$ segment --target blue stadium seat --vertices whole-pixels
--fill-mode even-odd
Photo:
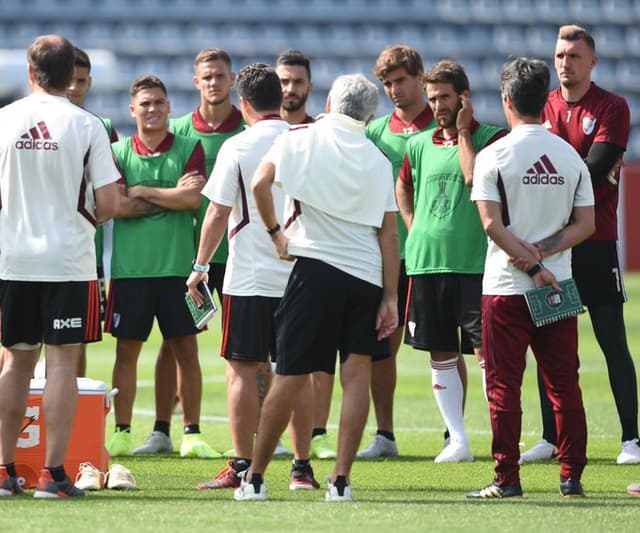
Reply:
[[[94,20],[107,22],[114,21],[121,21],[131,10],[131,3],[127,0],[110,0],[107,2],[98,1],[93,3],[93,16]]]
[[[556,26],[544,25],[532,25],[527,28],[526,37],[527,55],[544,59],[548,62],[551,61],[554,55],[555,45],[557,39],[558,29]]]
[[[224,37],[229,40],[227,46],[230,52],[235,54],[248,55],[258,54],[262,49],[262,45],[265,40],[264,26],[251,24],[235,24],[227,26],[228,33]],[[214,27],[211,35],[215,35],[216,31]]]
[[[363,57],[347,59],[343,62],[342,68],[344,69],[343,73],[361,73],[376,84],[378,82],[373,73],[373,69],[375,61],[375,57],[367,58]],[[381,90],[380,95],[380,99],[385,97]]]
[[[3,46],[10,48],[26,49],[33,40],[36,37],[45,33],[45,27],[39,23],[29,22],[19,22],[8,25],[6,37],[7,41]]]
[[[482,59],[470,58],[466,58],[460,61],[465,70],[471,87],[473,91],[478,91],[486,89],[495,89],[495,85],[489,86],[487,85],[484,73],[484,67]]]
[[[358,48],[364,46],[368,36],[363,35],[359,27],[349,24],[329,24],[323,31],[327,45],[327,55],[334,55],[343,56],[348,55]],[[300,47],[304,52],[304,38]]]
[[[617,62],[615,59],[611,59],[604,57],[599,57],[597,64],[592,73],[592,79],[601,86],[610,90],[615,90],[617,83]]]
[[[640,159],[640,128],[636,128],[632,130],[630,136],[625,157],[626,160],[636,160]]]
[[[602,11],[603,17],[606,22],[624,25],[630,25],[637,24],[638,16],[640,12],[640,7],[637,1],[631,0],[602,0]]]
[[[511,25],[505,24],[503,25],[497,25],[493,27],[493,45],[500,56],[505,58],[515,55],[526,55],[528,51],[528,45],[526,39],[526,31],[524,27],[517,25]]]
[[[617,71],[617,75],[618,85],[621,89],[631,91],[637,91],[640,86],[640,58],[627,58],[618,62]]]
[[[122,51],[126,43],[123,43],[116,35],[114,27],[109,23],[96,18],[96,22],[91,22],[85,25],[83,29],[83,40],[88,44],[86,45],[96,48],[105,48],[117,51]]]
[[[171,117],[179,117],[194,110],[199,104],[199,96],[193,85],[191,89],[179,89],[172,87],[169,90],[169,97],[171,104]]]
[[[626,99],[630,109],[631,121],[632,127],[636,127],[640,126],[640,95],[636,92],[624,92],[618,91],[618,93]]]
[[[479,121],[497,125],[505,125],[505,119],[501,103],[500,94],[498,90],[493,91],[474,91],[472,95],[473,101],[474,115]]]
[[[600,0],[568,0],[569,11],[565,20],[570,21],[580,21],[580,25],[598,24],[602,22],[603,16]],[[564,24],[569,22],[561,22]]]
[[[640,56],[640,31],[639,20],[634,26],[629,26],[626,31],[626,49],[634,56]]]
[[[382,25],[365,25],[361,29],[359,28],[354,45],[349,49],[345,55],[358,56],[363,54],[370,55],[378,54],[381,50],[390,45],[394,44],[394,36]]]
[[[499,87],[501,72],[507,60],[506,56],[504,59],[497,57],[483,59],[483,73],[485,86],[489,89],[498,89]]]
[[[323,89],[315,89],[308,98],[306,107],[307,113],[313,117],[325,112],[325,108],[328,90],[328,87]]]
[[[174,15],[184,18],[193,20],[194,16],[201,16],[203,9],[202,0],[172,0]],[[218,2],[216,4],[221,4],[224,2]],[[219,9],[217,5],[215,6]]]
[[[171,62],[166,58],[159,55],[146,55],[135,62],[135,71],[133,79],[141,75],[148,74],[152,74],[158,77],[167,85],[171,83],[175,78]]]
[[[266,26],[263,34],[264,40],[261,44],[261,52],[272,57],[267,63],[272,64],[279,53],[294,46],[292,38],[293,34],[285,24],[279,24],[271,23]]]
[[[439,17],[444,21],[459,24],[465,23],[471,20],[471,4],[473,4],[473,0],[442,0],[436,4],[436,11]]]
[[[82,42],[84,38],[81,25],[77,23],[62,20],[60,21],[53,21],[47,25],[47,31],[53,34],[57,34],[63,36],[81,48],[83,48],[85,43]]]
[[[531,24],[538,20],[538,10],[536,2],[532,2],[529,0],[503,0],[503,7],[505,19],[513,22],[527,24]]]
[[[113,122],[117,130],[120,131],[118,124],[125,122],[133,121],[130,117],[128,108],[130,99],[129,98],[128,92],[111,92],[91,91],[88,96],[85,104],[86,108],[99,115],[110,118]]]
[[[597,56],[617,57],[621,57],[629,55],[626,49],[626,35],[624,29],[614,25],[599,25],[591,32],[596,43]]]
[[[477,0],[470,2],[470,11],[473,20],[478,22],[496,24],[504,20],[505,15],[502,3],[502,0]]]
[[[298,26],[298,37],[304,46],[300,47],[306,54],[317,57],[335,54],[341,54],[340,50],[334,49],[340,45],[326,41],[323,29],[319,26],[310,24],[303,24]]]
[[[160,42],[160,36],[153,32],[148,24],[141,22],[127,20],[127,21],[121,24],[117,25],[112,37],[115,37],[117,49],[124,50],[131,54],[136,54],[140,55],[153,53],[157,53],[157,47]]]
[[[391,23],[399,23],[403,24],[422,21],[432,23],[443,20],[442,19],[437,9],[442,0],[346,0],[347,4],[353,6],[357,4],[364,4],[359,13],[355,13],[356,19],[362,22]]]
[[[197,53],[201,50],[199,49],[190,54],[174,58],[170,63],[169,67],[171,74],[169,82],[172,87],[187,91],[196,91],[196,90],[193,84],[194,66],[193,62]],[[240,64],[237,60],[238,58],[232,56],[233,63],[232,68],[237,71],[236,65]]]
[[[403,24],[397,28],[396,35],[396,40],[393,44],[404,44],[415,48],[419,50],[422,48],[427,28],[425,25],[413,24]]]
[[[172,22],[171,21],[154,24],[149,27],[149,36],[155,43],[154,47],[156,53],[172,56],[180,55],[191,51],[191,46],[184,24],[179,22]]]
[[[122,80],[122,87],[127,88],[133,79],[135,79],[139,73],[138,64],[138,58],[135,56],[125,55],[121,55],[118,62],[119,70],[120,75]]]
[[[466,26],[440,25],[435,26],[431,25],[426,28],[423,48],[431,57],[461,59],[465,57],[481,57],[489,55],[495,51],[491,30],[488,26],[470,24]]]
[[[322,58],[314,58],[311,64],[312,74],[312,78],[314,85],[314,92],[323,89],[321,88],[328,89],[331,85],[336,77],[342,74],[346,73],[344,61],[338,59]]]
[[[567,19],[569,11],[569,5],[567,0],[536,0],[537,18],[541,21],[553,25],[556,31],[560,25],[564,24]]]
[[[194,58],[198,51],[205,48],[222,48],[226,50],[228,46],[227,34],[229,26],[224,23],[219,24],[215,26],[209,23],[196,20],[185,29],[185,39]]]
[[[0,17],[5,20],[9,18],[16,21],[27,22],[36,22],[47,23],[55,19],[80,21],[86,19],[87,14],[91,12],[91,0],[80,0],[72,2],[65,0],[30,0],[10,1],[4,0],[0,5]]]

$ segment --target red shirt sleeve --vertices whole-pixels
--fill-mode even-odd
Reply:
[[[609,143],[618,146],[624,150],[626,150],[630,129],[630,111],[627,103],[624,99],[620,98],[615,100],[611,100],[604,111],[606,111],[600,116],[599,125],[592,143]]]
[[[412,168],[408,158],[405,154],[402,165],[400,169],[398,179],[402,181],[406,186],[413,188],[412,172]]]

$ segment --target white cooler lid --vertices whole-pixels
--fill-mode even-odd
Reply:
[[[87,395],[92,394],[105,394],[108,386],[103,382],[91,379],[92,378],[77,378],[78,393]],[[31,379],[30,384],[30,393],[42,393],[47,379],[39,378],[37,379]]]

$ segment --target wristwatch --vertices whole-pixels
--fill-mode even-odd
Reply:
[[[530,269],[526,271],[526,272],[529,277],[533,277],[534,276],[544,268],[544,265],[540,262],[538,262]]]
[[[275,223],[277,224],[271,228],[266,228],[266,230],[269,235],[273,235],[281,229],[281,227],[279,223]]]
[[[196,272],[204,273],[208,273],[210,268],[209,264],[205,265],[198,264],[194,259],[192,266],[192,270]]]

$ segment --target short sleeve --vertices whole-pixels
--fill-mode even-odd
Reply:
[[[497,185],[499,170],[495,164],[496,159],[494,150],[488,148],[479,152],[476,157],[473,173],[473,184],[471,194],[471,200],[475,202],[479,200],[500,202],[501,200]]]
[[[88,174],[95,190],[96,189],[118,181],[122,177],[116,165],[113,154],[109,137],[106,129],[103,124],[99,119],[92,117],[91,128],[91,147],[89,151],[87,164]]]
[[[588,168],[584,162],[581,160],[579,161],[580,167],[580,180],[576,189],[574,200],[574,207],[582,207],[594,205],[594,194],[590,174]]]
[[[630,111],[626,100],[617,97],[615,100],[611,100],[600,117],[599,124],[593,143],[609,143],[618,146],[626,151],[630,129]]]
[[[398,210],[395,193],[395,187],[393,177],[393,172],[391,164],[389,162],[389,178],[390,176],[389,185],[387,192],[386,208],[385,211],[388,212],[397,212]]]
[[[286,136],[286,132],[279,135],[275,140],[271,147],[262,159],[263,162],[268,162],[273,164],[276,168],[275,178],[274,181],[279,184],[280,180],[280,173],[278,170],[280,166],[280,162],[283,155],[284,148]]]
[[[202,190],[202,194],[212,202],[229,207],[233,206],[238,195],[241,177],[240,172],[240,167],[236,152],[233,148],[232,143],[227,142],[223,144],[219,152],[210,176],[207,182]]]

